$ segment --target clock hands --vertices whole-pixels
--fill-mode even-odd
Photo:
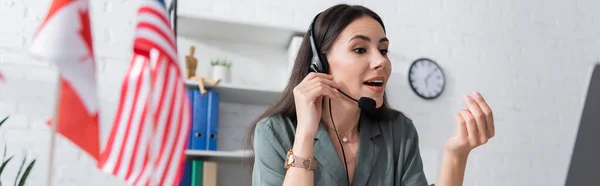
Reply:
[[[429,79],[433,74],[435,71],[430,71],[425,78],[425,86],[428,87],[428,83]]]

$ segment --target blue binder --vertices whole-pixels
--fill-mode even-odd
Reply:
[[[218,129],[219,109],[219,93],[217,92],[207,92],[208,101],[207,128],[207,150],[217,150]]]
[[[189,100],[190,102],[190,108],[188,109],[193,109],[194,107],[194,103],[193,105],[195,96],[195,90],[193,89],[188,89],[187,91]]]
[[[194,103],[192,123],[191,146],[188,148],[195,150],[206,150],[207,144],[207,119],[208,111],[207,113],[208,103],[208,98],[207,94],[203,95],[201,94],[200,90],[194,90]]]
[[[192,116],[192,119],[189,124],[190,124],[190,132],[186,135],[188,135],[187,149],[190,149],[192,144],[191,145],[192,139],[192,133],[194,121],[195,116],[194,115],[194,107],[195,109],[194,103],[196,90],[190,89],[187,90],[188,94],[190,103],[190,112]]]

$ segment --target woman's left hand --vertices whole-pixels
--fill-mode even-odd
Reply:
[[[472,96],[464,95],[463,99],[467,106],[467,108],[462,110],[454,117],[457,124],[457,129],[454,135],[446,141],[445,148],[446,152],[461,156],[468,156],[471,150],[488,142],[495,134],[493,114],[491,109],[483,98],[478,92],[474,92]]]

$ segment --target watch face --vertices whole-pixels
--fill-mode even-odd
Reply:
[[[443,92],[445,85],[445,76],[441,68],[434,61],[425,58],[421,58],[412,63],[409,70],[409,83],[413,91],[419,96],[425,99],[432,99],[436,98]]]
[[[295,159],[293,155],[289,155],[288,158],[288,164],[291,164],[289,165],[293,164],[294,160]]]

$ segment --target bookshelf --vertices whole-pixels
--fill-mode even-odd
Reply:
[[[225,14],[214,14],[207,11],[199,11],[209,5],[203,1],[181,0],[174,0],[176,5],[171,18],[174,22],[177,39],[178,61],[184,71],[186,57],[189,53],[191,45],[195,48],[194,58],[198,61],[196,76],[211,78],[209,62],[214,59],[226,59],[232,61],[230,81],[222,81],[214,86],[204,84],[205,90],[218,92],[220,105],[219,111],[217,146],[216,150],[197,150],[189,149],[185,151],[186,160],[198,160],[218,163],[218,185],[249,185],[251,179],[246,169],[248,165],[245,161],[254,156],[252,151],[242,150],[242,137],[248,129],[248,124],[265,109],[279,99],[287,82],[300,40],[306,30],[305,28],[299,29],[286,26],[270,24],[265,21],[250,19],[245,20],[235,19]],[[186,80],[185,84],[187,89],[199,89],[198,81]],[[203,171],[215,172],[213,168]]]

